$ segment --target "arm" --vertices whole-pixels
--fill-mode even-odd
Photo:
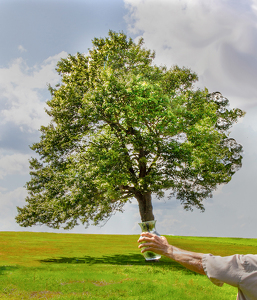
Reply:
[[[201,274],[205,275],[205,273],[202,265],[202,261],[203,253],[197,253],[184,250],[178,248],[173,246],[168,243],[166,238],[162,236],[160,237],[156,235],[147,232],[143,232],[141,236],[138,241],[140,243],[145,242],[139,245],[139,248],[143,248],[140,252],[151,251],[163,255],[179,263],[190,270]]]

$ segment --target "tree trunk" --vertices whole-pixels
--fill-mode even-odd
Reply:
[[[139,206],[139,210],[142,222],[150,221],[154,220],[153,209],[151,198],[151,192],[150,192],[142,194],[143,193],[136,193],[136,195],[135,196],[138,202]]]

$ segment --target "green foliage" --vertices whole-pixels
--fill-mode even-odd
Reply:
[[[181,202],[185,209],[197,208],[204,210],[202,201],[210,196],[217,185],[229,182],[232,176],[241,165],[242,146],[229,137],[228,130],[244,113],[239,109],[229,109],[227,99],[217,92],[210,94],[207,89],[195,89],[193,85],[197,80],[197,75],[186,68],[158,66],[153,64],[154,53],[143,48],[143,39],[136,44],[124,34],[110,31],[108,38],[95,38],[88,55],[78,53],[60,61],[57,68],[63,83],[55,88],[49,87],[52,97],[48,103],[48,115],[53,119],[49,125],[41,127],[41,140],[31,147],[41,157],[30,159],[31,179],[26,186],[29,193],[26,206],[18,209],[17,222],[22,226],[31,226],[37,224],[44,224],[57,229],[63,224],[64,228],[72,228],[79,222],[86,225],[93,221],[95,225],[108,218],[117,211],[122,211],[124,204],[135,196],[139,203],[142,222],[153,218],[151,206],[144,204],[151,201],[151,194],[162,197],[166,189]]]

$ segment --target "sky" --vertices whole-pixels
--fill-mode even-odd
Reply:
[[[64,230],[54,230],[45,226],[36,226],[28,228],[20,227],[14,220],[17,213],[16,207],[25,205],[26,190],[23,185],[30,180],[28,158],[35,156],[29,146],[38,141],[40,136],[39,129],[41,125],[47,125],[51,119],[45,114],[46,101],[51,98],[47,86],[57,84],[60,79],[55,69],[57,61],[69,54],[86,53],[92,45],[91,40],[95,37],[106,37],[109,30],[122,31],[137,41],[140,37],[144,37],[145,47],[156,52],[155,64],[171,66],[175,65],[188,67],[199,75],[198,88],[207,87],[210,92],[219,91],[229,99],[231,108],[239,107],[247,113],[231,130],[230,136],[243,145],[244,151],[243,166],[233,177],[230,183],[219,187],[214,193],[212,198],[204,201],[205,213],[185,211],[176,199],[168,200],[166,196],[161,200],[153,199],[154,212],[157,231],[161,234],[168,234],[190,236],[210,236],[256,238],[257,216],[256,176],[257,164],[257,77],[257,0],[85,0],[0,0],[0,38],[1,42],[0,55],[0,231],[27,231],[64,232]],[[124,213],[117,213],[102,227],[91,226],[86,229],[81,225],[67,232],[109,234],[140,234],[140,218],[136,200],[126,204]]]

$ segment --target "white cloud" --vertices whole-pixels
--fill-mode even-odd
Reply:
[[[4,211],[7,207],[14,207],[18,206],[22,203],[23,203],[26,196],[27,196],[27,192],[25,188],[21,187],[19,187],[12,191],[4,192],[0,191],[0,196],[1,200],[0,204],[1,218],[3,217]]]
[[[27,52],[27,50],[21,45],[19,45],[18,48],[19,51],[22,52]]]
[[[22,174],[20,175],[28,174],[29,172],[29,163],[28,161],[30,157],[30,155],[18,153],[17,154],[7,155],[1,155],[0,153],[0,179],[2,179],[7,175]]]
[[[0,227],[2,231],[4,230],[8,230],[17,229],[18,227],[15,223],[14,219],[17,213],[16,206],[20,206],[24,201],[25,198],[27,194],[25,188],[20,187],[12,191],[6,192],[2,192],[0,189],[0,200],[1,198],[0,205]]]
[[[255,12],[257,15],[257,0],[252,0],[252,5],[251,6],[252,8]]]
[[[219,90],[229,98],[233,106],[250,107],[254,103],[257,96],[256,86],[257,68],[257,35],[256,28],[257,20],[254,11],[257,2],[248,0],[248,6],[244,0],[235,2],[219,0],[215,1],[195,0],[175,0],[171,1],[159,0],[151,0],[147,1],[141,0],[124,0],[129,13],[126,17],[129,29],[133,33],[143,37],[147,48],[156,50],[156,64],[165,64],[169,66],[176,64],[190,68],[199,75],[201,87],[206,86],[212,91]]]
[[[67,57],[67,52],[62,52],[47,59],[39,66],[29,67],[23,59],[19,58],[13,61],[9,68],[0,68],[0,75],[1,80],[0,85],[0,90],[1,94],[0,98],[1,102],[5,104],[0,113],[1,119],[1,124],[11,122],[22,127],[26,125],[31,130],[37,130],[42,125],[48,123],[49,119],[44,110],[46,98],[42,98],[42,91],[47,89],[47,84],[49,83],[53,85],[59,81],[59,77],[55,69],[57,61],[62,57]]]

